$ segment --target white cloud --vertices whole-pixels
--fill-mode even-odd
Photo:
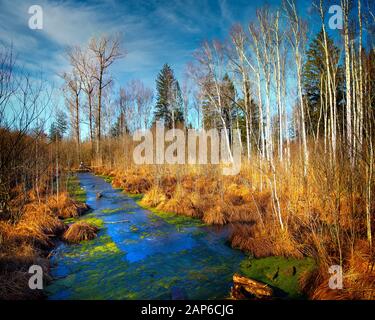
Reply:
[[[43,6],[44,10],[44,31],[51,41],[54,41],[63,46],[82,44],[87,42],[90,37],[103,32],[103,30],[108,33],[114,32],[117,28],[108,17],[106,9],[98,5],[89,5],[91,6],[78,5],[70,3],[47,3]]]
[[[121,81],[128,75],[149,77],[146,81],[151,83],[157,72],[166,61],[179,67],[186,61],[191,50],[192,39],[198,43],[204,39],[198,39],[202,34],[202,28],[215,25],[215,20],[206,1],[202,1],[199,5],[193,0],[182,1],[178,0],[166,6],[164,3],[135,0],[126,2],[111,0],[84,3],[71,0],[63,1],[57,1],[37,0],[38,4],[42,6],[44,15],[43,30],[29,30],[28,25],[28,7],[36,3],[29,0],[15,0],[1,5],[0,18],[0,39],[7,43],[13,42],[15,48],[23,65],[31,71],[41,68],[55,80],[55,75],[70,67],[64,56],[65,48],[72,45],[85,45],[92,36],[96,36],[104,32],[110,34],[121,32],[124,36],[124,47],[127,52],[126,58],[118,62],[113,69],[114,77]]]

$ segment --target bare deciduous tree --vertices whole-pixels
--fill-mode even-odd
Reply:
[[[306,39],[306,26],[305,24],[298,15],[295,0],[285,0],[283,3],[284,10],[287,16],[290,28],[290,31],[287,35],[294,52],[296,68],[297,70],[297,83],[299,102],[301,121],[301,135],[303,154],[304,175],[307,175],[308,166],[309,154],[307,146],[307,137],[305,125],[305,104],[303,96],[302,87],[302,66],[305,47]]]
[[[80,101],[80,95],[82,88],[82,84],[81,80],[77,74],[75,70],[70,74],[65,72],[62,76],[65,82],[64,89],[65,96],[68,107],[71,117],[72,128],[74,133],[77,149],[77,153],[78,163],[81,159],[81,150],[80,127],[81,119],[80,112],[81,108]]]
[[[87,50],[85,50],[80,47],[75,47],[70,49],[68,53],[72,67],[79,77],[82,85],[82,89],[85,93],[87,99],[87,103],[89,128],[89,134],[91,146],[91,151],[93,155],[94,128],[94,102],[95,94],[97,90],[97,85],[92,72],[94,68],[93,62],[92,58]]]
[[[102,99],[103,90],[110,84],[112,80],[105,77],[109,68],[115,61],[123,56],[120,46],[120,37],[111,38],[106,36],[103,36],[99,38],[91,38],[89,45],[89,49],[92,53],[96,60],[92,67],[92,74],[97,82],[98,91],[97,92],[97,104],[96,127],[96,149],[98,156],[100,154],[101,131]]]

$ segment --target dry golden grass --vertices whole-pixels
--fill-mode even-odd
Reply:
[[[33,191],[28,192],[29,201],[25,204],[15,208],[20,211],[17,221],[0,221],[0,299],[12,300],[17,299],[41,299],[45,295],[39,290],[30,290],[28,286],[28,281],[30,277],[28,270],[31,265],[36,264],[40,265],[44,269],[44,273],[48,282],[49,262],[47,258],[48,252],[55,245],[53,240],[63,235],[66,225],[58,218],[73,217],[78,215],[86,209],[85,205],[77,203],[70,199],[66,193],[61,193],[58,197],[45,195],[41,198],[41,192],[37,197]]]
[[[47,204],[50,209],[53,213],[53,214],[62,219],[64,219],[78,216],[85,212],[88,208],[86,204],[74,201],[66,192],[62,192],[64,193],[60,193],[58,197],[56,195],[48,198]]]
[[[311,298],[318,300],[375,300],[375,261],[374,256],[366,241],[362,240],[358,240],[355,244],[352,252],[348,255],[346,263],[343,266],[343,289],[337,290],[331,290],[328,285],[330,276],[327,271],[328,265],[324,268],[322,266],[317,274],[317,279],[312,280],[314,285],[311,286]]]
[[[274,232],[270,231],[267,232],[265,227],[261,227],[257,224],[234,224],[232,233],[230,239],[230,241],[233,247],[242,250],[251,254],[257,258],[272,256],[284,256],[289,257],[302,258],[303,256],[299,249],[297,244],[288,232],[284,231],[283,232],[276,228],[269,227],[268,230],[274,229]]]
[[[65,226],[63,222],[54,214],[52,210],[47,204],[41,203],[32,203],[25,206],[24,213],[16,226],[16,230],[19,235],[28,235],[32,237],[41,241],[44,239],[48,242],[49,238],[54,236],[59,235],[65,230]]]
[[[76,222],[69,226],[68,231],[67,229],[63,235],[63,240],[64,240],[70,243],[81,243],[79,242],[95,239],[97,235],[97,233],[99,229],[95,226],[85,222]]]
[[[30,274],[25,271],[14,271],[8,272],[0,270],[0,300],[38,300],[44,298],[44,293],[39,290],[31,290],[28,285]]]
[[[204,200],[198,198],[198,194],[194,193],[188,193],[184,187],[179,183],[175,188],[174,192],[168,196],[168,193],[164,195],[166,199],[157,206],[158,209],[163,211],[175,213],[192,217],[201,218],[201,211],[199,208],[199,203]]]
[[[143,206],[156,208],[158,206],[166,201],[166,197],[158,186],[154,186],[145,194],[141,201],[141,203]]]
[[[1,248],[0,255],[0,299],[10,300],[19,299],[38,299],[43,298],[43,293],[37,290],[30,290],[28,286],[28,281],[30,277],[28,269],[31,265],[36,264],[41,265],[47,274],[48,270],[48,260],[42,257],[44,252],[41,248],[52,245],[47,236],[38,235],[35,229],[24,229],[23,226],[15,226],[5,222],[0,222],[0,233],[1,237],[0,244]]]

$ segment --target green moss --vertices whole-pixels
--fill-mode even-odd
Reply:
[[[312,272],[316,266],[315,261],[311,258],[297,259],[274,256],[260,259],[247,258],[242,261],[240,269],[242,274],[248,277],[268,284],[276,288],[275,292],[276,296],[285,297],[292,299],[303,298],[303,295],[300,290],[299,281],[300,276],[305,272]]]
[[[112,240],[110,236],[104,235],[93,240],[89,241],[82,242],[81,244],[77,245],[68,253],[66,253],[66,257],[71,258],[80,258],[86,260],[92,258],[96,258],[99,256],[106,256],[109,254],[115,254],[121,252],[116,245]]]
[[[124,206],[120,208],[110,209],[104,209],[100,211],[104,214],[111,214],[123,211],[125,211],[122,213],[127,214],[133,214],[137,213],[134,211],[130,211],[127,209],[132,208],[137,208],[134,206],[129,206],[129,208],[128,208]]]
[[[142,260],[129,262],[126,258],[126,252],[120,251],[113,243],[113,239],[106,235],[102,235],[96,239],[80,245],[67,246],[59,266],[65,265],[67,269],[62,275],[47,288],[50,298],[57,299],[171,299],[171,287],[183,288],[189,298],[196,299],[224,299],[223,292],[229,292],[229,286],[233,273],[238,265],[239,259],[228,259],[227,255],[218,254],[214,256],[208,248],[200,246],[168,253],[169,255],[157,254],[146,257]]]
[[[59,279],[59,282],[57,288],[58,290],[67,289],[75,285],[76,279],[76,275],[74,274],[69,274],[69,275],[61,279]],[[52,286],[51,288],[53,288]]]
[[[104,244],[103,245],[94,247],[90,252],[90,255],[104,254],[117,253],[120,251],[114,242],[108,242]]]
[[[207,281],[209,280],[209,276],[208,278],[207,274],[197,271],[193,270],[195,271],[189,271],[187,275],[187,278],[190,280],[203,281]]]
[[[140,201],[137,201],[137,204],[143,208],[150,211],[163,220],[168,223],[177,226],[175,227],[179,230],[183,228],[194,227],[198,227],[205,226],[205,224],[199,219],[188,217],[189,216],[180,215],[173,213],[161,211],[155,208],[145,206],[140,203]],[[151,222],[152,221],[152,217],[150,217]]]
[[[166,233],[166,231],[159,230],[154,228],[152,231],[146,231],[141,233],[140,238],[141,239],[153,237],[161,237],[165,235]]]
[[[138,201],[142,200],[142,199],[144,195],[145,194],[135,194],[129,193],[124,191],[123,193],[125,194],[130,198],[135,199],[133,200]]]
[[[67,180],[67,190],[71,197],[77,201],[80,202],[84,203],[87,201],[87,197],[86,192],[81,186],[78,178],[75,174],[74,176],[69,176]]]
[[[85,222],[93,225],[100,229],[104,227],[104,222],[102,219],[98,218],[96,214],[94,213],[90,213],[83,216],[74,218],[68,218],[64,220],[64,223],[67,224],[71,224],[78,221],[83,221]]]
[[[139,228],[137,226],[133,225],[130,227],[130,230],[133,232],[138,232],[139,230]]]
[[[188,227],[196,227],[205,226],[205,224],[199,219],[186,216],[170,212],[165,212],[149,206],[142,205],[141,201],[144,195],[142,194],[133,194],[124,192],[127,196],[135,200],[138,206],[142,208],[152,212],[158,217],[162,219],[166,222],[170,224],[175,225],[177,229],[180,229]],[[150,217],[151,222],[153,217]]]
[[[103,228],[104,226],[104,221],[101,219],[93,217],[86,217],[82,219],[79,220],[86,222],[95,226],[98,228]]]
[[[69,224],[73,223],[77,221],[77,218],[71,217],[73,218],[68,218],[63,220],[63,221],[65,224]]]
[[[137,293],[133,292],[129,292],[131,293],[126,294],[126,296],[125,296],[127,300],[136,300],[138,297]]]
[[[114,209],[104,209],[100,211],[105,214],[110,214],[118,212],[123,210],[123,208],[116,208]]]

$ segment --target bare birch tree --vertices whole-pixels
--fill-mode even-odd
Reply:
[[[72,127],[76,142],[78,163],[81,161],[81,151],[80,126],[81,122],[80,111],[81,108],[80,103],[80,94],[82,89],[82,85],[81,81],[79,77],[74,70],[71,74],[65,72],[62,76],[65,82],[64,87],[65,96],[69,111],[71,115]]]
[[[107,75],[108,69],[115,61],[123,56],[121,52],[120,45],[120,37],[111,38],[106,36],[103,36],[99,38],[91,38],[89,45],[89,49],[95,57],[95,62],[93,66],[92,73],[94,78],[97,82],[97,101],[96,124],[96,153],[100,156],[101,147],[100,149],[101,142],[102,126],[101,120],[102,114],[102,102],[103,90],[113,81],[105,76]]]
[[[230,145],[229,132],[224,116],[224,111],[227,106],[224,105],[224,96],[222,82],[224,75],[224,57],[222,45],[218,41],[214,41],[211,46],[207,41],[204,45],[202,49],[196,56],[200,64],[204,69],[204,74],[202,75],[196,76],[197,81],[212,107],[214,112],[219,118],[223,127],[224,132],[226,139],[226,143],[228,151],[228,155],[231,162],[233,162],[233,158]]]
[[[74,47],[69,50],[68,55],[70,59],[71,64],[81,80],[82,88],[86,96],[87,102],[89,129],[89,135],[91,146],[91,152],[93,156],[94,127],[94,104],[95,92],[97,89],[96,83],[92,71],[94,68],[92,58],[87,50],[85,50],[80,47]]]
[[[246,57],[246,43],[248,40],[241,26],[237,25],[232,29],[231,34],[231,39],[237,56],[232,58],[231,61],[233,65],[234,73],[238,73],[240,77],[240,85],[242,92],[243,100],[243,104],[242,108],[245,115],[246,144],[247,150],[247,158],[249,162],[251,158],[251,134],[253,129],[252,126],[252,112],[251,107],[250,84],[248,66],[245,60],[249,58]]]
[[[299,102],[301,121],[301,135],[303,155],[304,176],[306,177],[308,168],[309,156],[307,145],[307,138],[305,124],[305,105],[303,97],[302,88],[302,65],[304,52],[305,48],[306,34],[305,25],[301,19],[298,15],[295,0],[285,0],[283,4],[288,20],[290,28],[290,32],[288,36],[289,40],[294,52],[296,67],[297,79],[297,83]]]
[[[345,59],[345,69],[346,91],[346,139],[349,150],[349,155],[351,163],[353,160],[353,147],[352,124],[352,85],[351,62],[350,37],[349,32],[349,22],[350,0],[341,0],[341,5],[343,13],[343,35],[344,39]]]

